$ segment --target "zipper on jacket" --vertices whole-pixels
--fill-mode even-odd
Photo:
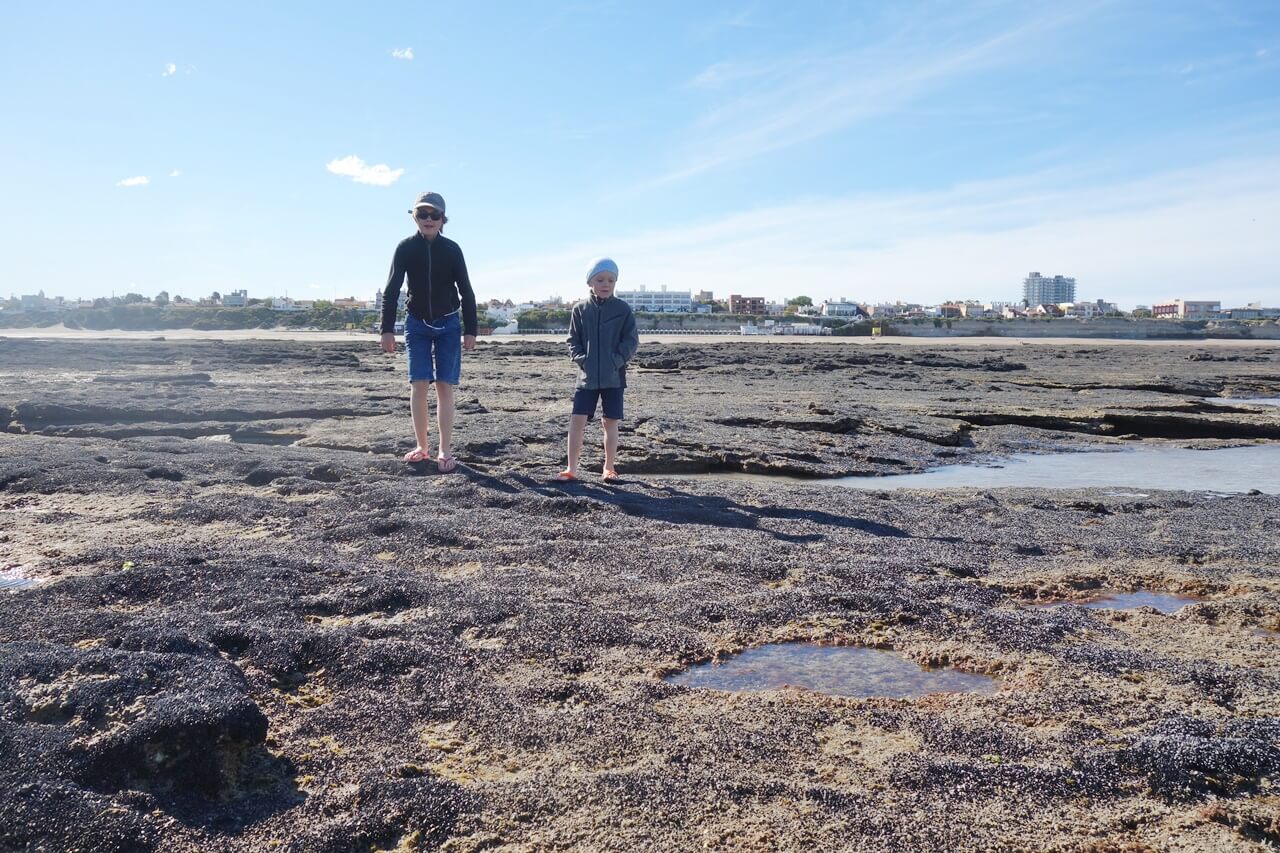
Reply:
[[[432,322],[434,318],[433,293],[432,284],[433,273],[432,262],[432,241],[427,239],[428,259],[428,272],[427,283],[428,287],[427,312],[428,322]]]

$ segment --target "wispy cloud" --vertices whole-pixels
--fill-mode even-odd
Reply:
[[[689,81],[689,87],[719,90],[734,82],[751,81],[737,96],[714,105],[687,133],[685,161],[656,179],[657,184],[668,183],[815,139],[869,118],[895,111],[964,77],[1002,65],[1039,50],[1044,36],[1088,14],[1101,3],[1092,3],[1063,13],[1049,6],[1009,23],[1010,10],[975,22],[960,14],[951,18],[930,13],[929,19],[909,21],[881,40],[857,50],[834,55],[794,54],[757,67],[716,62]]]
[[[414,53],[412,48],[404,48],[400,49],[393,49],[390,54],[395,58],[410,61],[414,59]]]
[[[119,180],[116,185],[118,187],[129,187],[144,186],[150,183],[149,177],[145,176],[136,176]]]
[[[403,168],[393,170],[386,164],[370,165],[354,154],[344,157],[333,160],[326,164],[327,170],[336,175],[349,178],[358,183],[380,186],[388,186],[395,183],[405,172]]]
[[[168,176],[171,178],[175,178],[180,176],[181,174],[180,170],[175,169],[170,172]]]
[[[668,284],[672,289],[708,289],[779,298],[804,293],[816,299],[845,297],[870,301],[1016,298],[1020,280],[1031,269],[1077,276],[1082,298],[1103,298],[1128,304],[1176,296],[1246,302],[1265,298],[1280,278],[1280,262],[1271,246],[1270,224],[1280,220],[1280,157],[1271,156],[1214,163],[1138,179],[1111,181],[1076,170],[1058,170],[995,181],[960,185],[936,192],[868,194],[844,198],[806,200],[770,209],[767,218],[752,211],[698,224],[624,235],[477,269],[477,279],[502,282],[521,296],[534,297],[560,285],[604,244],[623,267],[624,286]]]
[[[177,67],[175,63],[167,63],[165,66],[161,74],[162,77],[169,77],[174,76],[177,72]]]
[[[729,61],[724,61],[711,64],[686,84],[688,88],[715,89],[747,79],[758,78],[769,74],[776,69],[776,63],[759,63],[755,64]]]

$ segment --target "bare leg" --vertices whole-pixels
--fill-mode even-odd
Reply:
[[[437,403],[437,419],[439,438],[439,457],[443,458],[450,456],[451,442],[455,411],[455,404],[454,385],[438,381],[435,383]]]
[[[602,422],[604,434],[604,471],[611,471],[615,469],[616,459],[618,449],[620,421],[616,419],[603,418]]]
[[[576,474],[579,456],[583,446],[585,429],[588,419],[586,415],[571,415],[568,437],[568,470]]]
[[[413,427],[419,450],[425,453],[429,453],[429,418],[428,387],[430,383],[423,381],[416,381],[411,383],[411,412]]]

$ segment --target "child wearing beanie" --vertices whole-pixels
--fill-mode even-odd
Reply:
[[[604,450],[603,481],[617,481],[616,462],[620,423],[623,418],[623,393],[626,386],[626,365],[638,351],[639,340],[633,313],[629,305],[613,295],[618,277],[618,266],[611,258],[600,258],[592,264],[587,275],[590,297],[572,307],[567,344],[571,358],[579,368],[568,435],[568,466],[556,478],[561,481],[572,481],[578,478],[578,460],[583,444],[586,425],[600,403],[603,412]]]

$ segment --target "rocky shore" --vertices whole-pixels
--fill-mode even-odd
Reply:
[[[906,473],[1009,454],[1168,445],[1208,448],[1280,440],[1280,409],[1231,401],[1280,396],[1280,347],[1058,344],[993,348],[794,343],[644,343],[630,378],[619,485],[550,482],[561,464],[572,373],[560,346],[544,341],[482,346],[464,362],[453,474],[398,461],[411,444],[403,360],[379,353],[372,342],[0,340],[0,569],[43,583],[0,596],[0,850],[835,850],[1266,851],[1280,842],[1280,495],[1021,489],[928,491],[842,490],[822,478]],[[675,686],[662,676],[751,647],[790,640],[896,649],[921,663],[995,676],[995,693],[850,700],[801,690],[729,693]],[[1176,613],[1036,606],[1137,589],[1185,594],[1196,601]],[[591,428],[587,459],[598,470],[598,432]],[[716,476],[730,471],[778,476],[745,481]]]

